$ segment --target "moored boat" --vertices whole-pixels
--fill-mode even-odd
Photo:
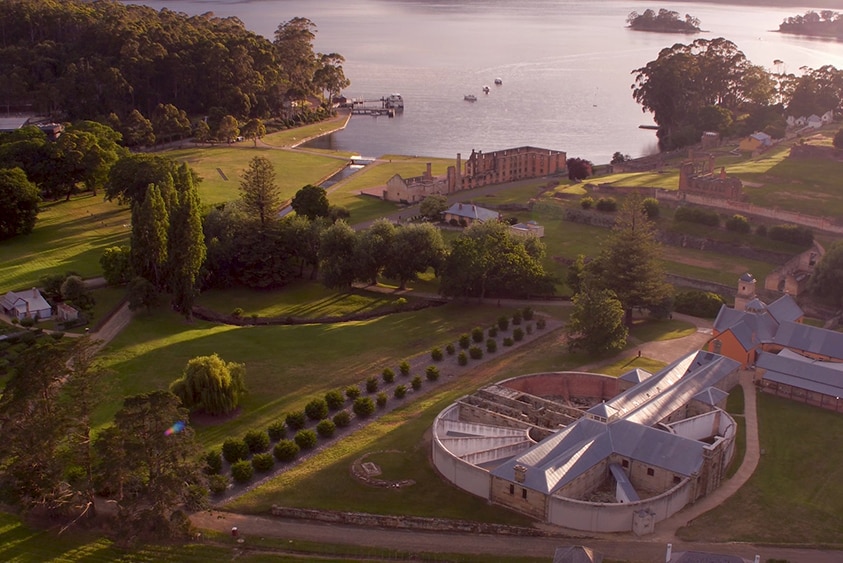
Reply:
[[[471,94],[467,94],[465,95],[464,96],[464,100],[467,101],[473,102],[477,101],[477,97],[475,95]]]

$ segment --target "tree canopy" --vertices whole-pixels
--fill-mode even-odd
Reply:
[[[829,246],[825,254],[816,265],[809,283],[810,291],[819,298],[836,306],[843,305],[843,242],[838,241]]]
[[[628,330],[624,323],[624,307],[613,291],[605,289],[597,289],[587,286],[573,297],[573,307],[566,327],[569,350],[583,349],[590,354],[611,353],[620,351],[626,346]]]
[[[282,200],[279,187],[276,182],[276,175],[274,167],[270,160],[265,157],[255,156],[249,163],[248,168],[244,171],[240,186],[240,192],[245,211],[255,217],[259,222],[262,230],[266,229],[269,223],[277,219],[282,208]]]
[[[296,214],[306,217],[311,220],[321,217],[328,217],[330,212],[330,205],[327,198],[327,193],[325,189],[319,186],[307,185],[297,191],[292,200],[291,205]]]
[[[224,361],[216,354],[208,356],[199,356],[190,360],[184,370],[182,376],[170,385],[171,392],[178,397],[185,408],[202,412],[212,415],[221,415],[229,413],[236,409],[242,395],[246,392],[245,381],[245,365]]]
[[[34,183],[30,182],[21,168],[16,167],[9,169],[0,169],[0,209],[4,210],[0,216],[0,240],[8,239],[20,234],[29,234],[34,229],[38,211],[38,204],[40,199],[38,190]]]

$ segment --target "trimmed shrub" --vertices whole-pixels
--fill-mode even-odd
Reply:
[[[402,384],[403,385],[398,385],[395,389],[393,394],[396,399],[402,399],[406,396],[407,390],[406,386]]]
[[[386,406],[388,399],[388,398],[385,392],[380,392],[376,397],[376,403],[378,407],[382,408]]]
[[[267,472],[271,470],[274,466],[275,460],[272,454],[268,453],[259,453],[254,456],[251,461],[253,467],[256,471],[261,472]]]
[[[303,411],[296,411],[287,414],[285,418],[286,425],[293,430],[299,430],[303,428],[306,424],[307,417]]]
[[[674,214],[674,221],[695,223],[715,227],[719,226],[720,222],[719,214],[715,211],[710,210],[698,207],[694,207],[685,205],[677,208]]]
[[[715,293],[696,290],[679,291],[675,296],[674,303],[675,311],[681,313],[703,318],[712,318],[716,317],[724,303],[724,299],[719,295]]]
[[[812,244],[814,238],[811,228],[793,224],[785,224],[783,225],[776,225],[769,228],[767,232],[767,237],[773,240],[806,247]]]
[[[476,346],[474,346],[469,349],[469,356],[473,359],[477,360],[482,358],[483,356],[483,352],[481,348]]]
[[[484,330],[479,327],[474,327],[471,332],[471,337],[473,342],[478,343],[482,342],[484,338]]]
[[[222,469],[222,458],[220,450],[213,449],[207,452],[203,457],[205,463],[204,472],[208,475],[215,475],[220,473]]]
[[[522,311],[522,315],[523,319],[527,321],[531,321],[534,317],[534,312],[532,308],[530,307],[525,307]]]
[[[520,310],[516,310],[513,314],[512,321],[513,326],[517,326],[521,324],[523,318],[522,313]]]
[[[347,397],[351,400],[356,400],[361,394],[360,388],[356,385],[350,385],[345,389],[345,393]]]
[[[265,431],[259,430],[249,430],[244,437],[244,441],[247,445],[250,452],[254,454],[257,453],[264,452],[269,449],[270,441],[269,436]]]
[[[746,217],[742,215],[736,214],[726,220],[725,224],[726,230],[743,234],[747,234],[751,232],[751,227]]]
[[[278,461],[283,462],[288,462],[294,460],[300,451],[300,448],[294,440],[285,439],[280,441],[273,449],[273,454]]]
[[[374,376],[370,376],[366,381],[365,386],[367,393],[373,393],[378,390],[379,383],[378,379]]]
[[[312,448],[316,445],[317,441],[317,437],[316,433],[312,430],[308,429],[304,429],[297,432],[294,438],[295,443],[303,450]]]
[[[450,356],[454,355],[455,351],[455,347],[454,345],[449,343],[446,347],[446,353]]]
[[[458,356],[458,365],[463,366],[467,365],[468,361],[468,358],[465,352],[466,351],[460,351],[459,355]]]
[[[512,337],[505,337],[503,341],[503,345],[506,347],[510,347],[514,345],[514,342]]]
[[[444,356],[440,348],[436,347],[431,350],[431,359],[434,361],[438,362],[442,360]]]
[[[328,407],[331,411],[336,411],[340,409],[344,406],[345,402],[345,397],[342,392],[337,390],[333,390],[326,393],[324,398],[326,403]]]
[[[399,371],[401,375],[406,377],[410,375],[410,366],[408,362],[406,361],[402,361],[399,365]]]
[[[241,484],[249,482],[252,478],[254,473],[254,469],[250,461],[242,460],[235,463],[231,466],[231,473],[234,481]]]
[[[395,377],[394,371],[387,367],[383,370],[382,374],[382,378],[384,382],[384,383],[389,384],[393,382]]]
[[[524,336],[524,331],[519,327],[513,331],[513,339],[517,342],[523,340]]]
[[[337,427],[346,427],[350,425],[351,419],[350,413],[346,410],[342,410],[335,415],[332,419]]]
[[[500,316],[497,322],[498,327],[501,331],[505,331],[508,329],[509,325],[509,319],[505,316]]]
[[[585,196],[580,199],[580,204],[581,208],[587,210],[591,209],[594,205],[594,199],[590,196]]]
[[[209,477],[208,482],[209,488],[212,493],[218,495],[223,493],[227,489],[230,482],[228,475],[214,474]]]
[[[365,418],[371,415],[375,410],[375,405],[370,397],[358,397],[354,402],[353,407],[353,411],[359,418]]]
[[[488,329],[487,333],[490,338],[494,338],[497,337],[498,332],[498,328],[497,326],[493,326]]]
[[[267,430],[269,437],[272,441],[276,442],[286,436],[286,427],[284,422],[279,420],[270,424]]]
[[[328,415],[328,407],[327,403],[324,399],[318,398],[320,399],[314,399],[307,403],[305,407],[305,413],[309,419],[316,421],[326,418]]]
[[[336,430],[336,424],[331,420],[326,419],[321,421],[317,424],[316,429],[318,435],[324,438],[331,438],[334,434]]]
[[[486,342],[486,351],[489,353],[495,353],[497,350],[497,343],[495,339],[491,338],[489,338]]]
[[[542,318],[538,318],[540,319],[537,319],[536,324],[537,329],[542,330],[546,328],[546,319]]]
[[[233,464],[248,457],[249,453],[249,448],[244,440],[235,438],[229,438],[224,441],[222,448],[222,455],[227,462]]]
[[[470,345],[470,336],[467,334],[461,334],[458,341],[459,345],[461,349],[468,349]]]
[[[244,313],[243,309],[239,307],[237,307],[232,311],[231,316],[237,318],[241,317]]]
[[[422,384],[422,380],[420,376],[416,376],[412,379],[411,384],[411,386],[413,390],[418,390],[421,388]]]
[[[613,197],[601,197],[596,202],[595,206],[598,211],[605,212],[613,212],[617,211],[618,205],[617,200]]]
[[[30,328],[34,326],[36,322],[36,320],[32,317],[25,317],[22,319],[20,319],[20,326],[26,328]]]
[[[432,365],[427,367],[425,372],[426,378],[430,381],[437,381],[440,375],[439,369],[435,366]]]
[[[648,218],[652,221],[654,221],[660,217],[660,211],[659,202],[656,198],[648,197],[643,200],[642,203],[645,212]]]
[[[532,334],[533,330],[533,326],[532,324],[528,324],[526,325],[525,326],[525,331],[527,335],[528,335]]]

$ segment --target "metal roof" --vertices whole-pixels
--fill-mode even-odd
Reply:
[[[772,342],[787,348],[800,350],[837,359],[843,359],[843,333],[829,330],[804,324],[786,321],[781,324]]]
[[[838,369],[828,367],[821,362],[814,362],[806,358],[801,360],[790,356],[783,356],[765,352],[761,352],[756,361],[756,367],[766,370],[763,376],[764,380],[785,384],[802,389],[836,397],[843,397],[843,373]]]
[[[483,221],[495,220],[499,219],[500,215],[497,211],[490,210],[470,203],[454,203],[449,209],[445,211],[445,213],[462,217],[470,218],[474,220]]]
[[[637,384],[652,376],[652,373],[649,372],[640,368],[635,368],[625,373],[618,378],[620,380]]]
[[[693,397],[694,400],[701,402],[705,404],[715,406],[728,396],[728,393],[715,387],[709,387]]]
[[[609,469],[617,484],[624,492],[625,496],[631,502],[635,502],[640,500],[640,497],[629,479],[628,475],[623,470],[619,464],[615,463],[610,463]]]
[[[582,546],[565,546],[561,547],[557,547],[555,551],[552,563],[601,563],[603,560],[603,555],[596,552],[590,548]]]
[[[763,343],[772,341],[778,329],[778,321],[764,307],[763,312],[739,311],[729,308],[724,305],[720,310],[714,322],[714,329],[719,333],[730,330],[741,345],[746,350],[752,349]],[[782,315],[787,314],[786,303],[778,309]]]
[[[767,306],[768,313],[780,324],[789,321],[796,321],[804,316],[804,313],[791,295],[786,294]]]

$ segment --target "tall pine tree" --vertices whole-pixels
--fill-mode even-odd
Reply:
[[[190,170],[184,163],[177,172],[175,180],[177,196],[174,209],[171,209],[168,242],[169,286],[172,293],[172,302],[175,309],[189,319],[192,315],[192,309],[197,293],[197,280],[206,256],[206,248],[202,226],[199,197]]]
[[[168,232],[169,216],[165,202],[157,185],[150,185],[142,202],[133,204],[132,211],[131,260],[132,268],[135,274],[150,281],[159,289],[163,289],[166,281],[166,268],[168,253]]]
[[[240,185],[241,198],[248,213],[259,220],[262,232],[266,230],[270,222],[278,218],[281,207],[282,200],[278,186],[275,181],[276,177],[274,168],[270,160],[264,157],[257,156],[251,160],[248,167],[244,172]]]

